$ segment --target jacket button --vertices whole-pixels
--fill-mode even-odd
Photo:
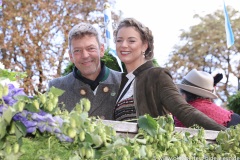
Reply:
[[[86,95],[86,91],[83,89],[81,89],[80,92],[81,95]]]
[[[109,92],[109,88],[108,87],[104,87],[103,89],[103,93],[104,91],[105,93]]]

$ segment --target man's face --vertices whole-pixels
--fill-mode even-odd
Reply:
[[[78,69],[84,77],[91,80],[95,80],[98,75],[99,75],[101,68],[100,62],[100,58],[104,56],[104,46],[102,45],[99,47],[97,40],[95,36],[85,35],[86,36],[77,39],[75,38],[72,39],[71,44],[71,52],[70,50],[69,55],[71,62],[73,62]]]

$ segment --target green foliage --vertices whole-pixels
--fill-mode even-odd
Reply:
[[[108,49],[105,53],[103,59],[102,57],[102,61],[104,61],[107,67],[111,68],[112,69],[117,71],[121,71],[120,67],[119,66],[115,57],[110,54],[109,55],[109,51]],[[122,63],[123,69],[125,73],[126,71],[126,69],[124,63]]]
[[[156,133],[157,127],[156,119],[155,121],[151,116],[147,115],[143,116],[140,116],[138,120],[139,127],[143,129],[147,132],[152,136],[154,136],[158,133]]]
[[[237,92],[237,93],[233,95],[228,98],[228,103],[227,105],[228,109],[229,109],[238,114],[240,114],[240,91]]]
[[[9,79],[11,81],[16,81],[17,79],[21,79],[27,77],[27,74],[24,72],[16,72],[5,69],[0,69],[0,79]]]

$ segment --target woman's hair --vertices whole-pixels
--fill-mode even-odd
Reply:
[[[145,52],[145,59],[148,60],[152,59],[154,55],[154,47],[153,43],[154,43],[152,32],[149,28],[145,26],[140,22],[133,18],[126,18],[121,21],[120,22],[117,28],[114,32],[115,43],[116,41],[117,35],[119,30],[123,27],[131,27],[135,28],[135,29],[140,35],[142,41],[148,43],[148,47],[146,51]]]
[[[180,93],[185,94],[185,100],[188,102],[190,102],[200,98],[204,98],[202,97],[189,92],[182,89],[180,89]]]
[[[101,43],[101,36],[97,29],[92,25],[87,23],[80,23],[76,25],[70,30],[68,37],[69,48],[71,51],[71,43],[73,42],[71,42],[73,38],[81,38],[85,36],[86,35],[95,36],[98,43],[100,47]]]

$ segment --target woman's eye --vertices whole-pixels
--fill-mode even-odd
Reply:
[[[122,42],[122,40],[116,40],[116,42]]]

